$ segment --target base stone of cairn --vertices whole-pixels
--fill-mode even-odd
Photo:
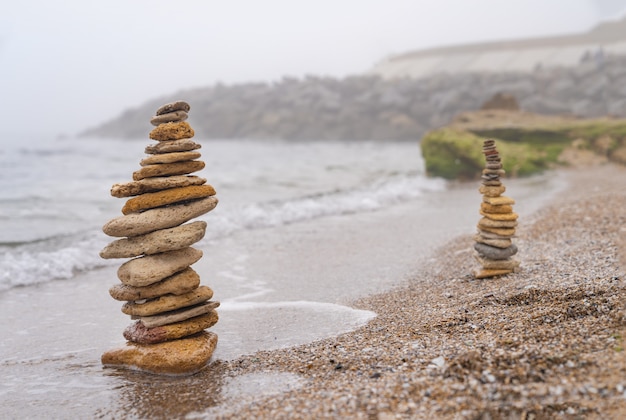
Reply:
[[[111,287],[109,293],[115,300],[124,301],[121,311],[135,320],[122,334],[128,340],[125,346],[105,352],[101,359],[103,365],[139,370],[158,374],[177,375],[193,374],[206,367],[215,349],[218,339],[216,333],[204,331],[217,323],[219,302],[211,300],[213,292],[209,287],[200,285],[200,277],[190,266],[202,258],[202,252],[191,246],[204,237],[207,224],[203,221],[186,222],[212,210],[218,202],[214,188],[206,183],[206,179],[190,174],[204,168],[204,162],[198,159],[201,155],[197,150],[202,146],[193,141],[194,131],[186,121],[190,107],[185,101],[177,101],[160,107],[150,121],[155,126],[149,136],[158,143],[146,146],[145,153],[151,155],[139,161],[141,168],[132,174],[133,181],[112,186],[110,195],[120,198],[129,197],[122,209],[123,215],[106,223],[102,229],[107,235],[120,238],[107,245],[100,253],[101,258],[131,258],[120,266],[117,273],[120,283]]]
[[[475,242],[474,247],[476,259],[481,267],[474,270],[473,274],[476,279],[486,278],[513,273],[519,266],[519,261],[512,258],[518,251],[517,246],[511,242],[515,235],[518,215],[514,213],[512,207],[515,202],[512,198],[502,195],[506,188],[499,179],[505,172],[502,168],[501,158],[496,148],[494,140],[484,140],[483,150],[486,160],[486,167],[482,173],[482,184],[478,191],[484,196],[481,204],[480,213],[483,217],[478,222],[478,232],[474,238]]]

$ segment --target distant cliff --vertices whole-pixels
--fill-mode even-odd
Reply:
[[[587,32],[574,34],[500,41],[456,45],[412,51],[383,59],[373,67],[372,72],[386,78],[405,77],[420,78],[445,72],[452,74],[472,72],[532,71],[536,68],[571,67],[577,65],[582,58],[600,58],[604,55],[626,55],[626,15],[619,20],[611,20],[602,22]]]
[[[84,131],[81,136],[136,138],[145,139],[150,129],[149,119],[161,104],[181,98],[191,104],[190,122],[196,131],[196,136],[203,138],[223,138],[310,140],[418,140],[429,130],[445,125],[456,115],[465,111],[479,109],[483,103],[497,93],[504,92],[515,96],[522,110],[549,115],[571,115],[583,117],[597,117],[611,115],[626,118],[626,56],[607,56],[581,61],[577,66],[566,68],[538,69],[532,72],[441,74],[420,79],[398,79],[384,80],[377,76],[358,76],[341,79],[318,77],[309,77],[302,79],[286,78],[274,83],[251,83],[228,86],[220,85],[178,92],[151,100],[139,107],[125,111],[120,116],[97,127]]]

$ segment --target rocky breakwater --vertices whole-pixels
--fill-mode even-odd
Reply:
[[[106,223],[102,229],[107,235],[120,238],[107,245],[100,253],[101,258],[131,258],[120,266],[117,273],[120,282],[109,289],[111,297],[123,302],[122,311],[135,320],[122,334],[128,340],[125,346],[105,352],[102,356],[103,365],[136,369],[153,373],[178,375],[193,374],[206,366],[217,344],[217,335],[206,330],[218,321],[217,308],[220,302],[212,301],[213,291],[208,287],[200,284],[200,277],[190,266],[202,258],[202,252],[190,246],[204,237],[207,222],[201,221],[186,222],[212,210],[218,202],[214,188],[206,183],[206,179],[189,174],[203,169],[205,165],[197,151],[202,146],[192,140],[195,132],[186,121],[190,107],[186,102],[179,101],[161,106],[150,122],[156,126],[150,133],[150,138],[157,142],[147,146],[145,151],[149,156],[140,161],[141,168],[132,174],[133,181],[112,185],[111,195],[120,198],[130,197],[122,208],[123,215]]]
[[[502,165],[500,155],[496,148],[494,140],[484,140],[483,150],[486,160],[486,167],[482,173],[482,184],[478,191],[483,195],[480,211],[482,217],[477,224],[478,232],[474,238],[475,257],[481,267],[474,271],[474,277],[478,279],[492,277],[511,273],[519,266],[519,262],[511,257],[518,252],[516,245],[512,243],[516,228],[518,215],[514,213],[512,207],[515,202],[511,197],[502,196],[506,189],[499,178],[505,173]]]

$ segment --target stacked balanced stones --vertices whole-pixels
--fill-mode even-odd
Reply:
[[[518,250],[512,239],[515,235],[518,215],[513,212],[512,206],[515,202],[512,198],[504,196],[505,187],[499,179],[505,172],[502,168],[501,158],[496,148],[494,140],[484,140],[483,150],[486,160],[486,167],[482,173],[482,184],[479,191],[483,196],[480,211],[482,217],[478,223],[478,232],[475,236],[475,256],[481,268],[474,271],[475,279],[486,278],[512,273],[519,265],[519,261],[511,258]]]
[[[190,246],[204,237],[207,222],[201,221],[187,222],[214,209],[218,202],[213,187],[207,184],[205,179],[189,174],[203,169],[205,165],[197,151],[201,146],[192,140],[195,132],[186,121],[190,107],[186,102],[179,101],[161,106],[150,122],[156,126],[150,133],[150,138],[157,141],[144,149],[149,156],[140,161],[141,168],[132,174],[133,181],[112,186],[111,195],[118,198],[129,197],[122,209],[123,215],[106,223],[102,229],[107,235],[120,238],[106,246],[100,253],[101,258],[132,258],[121,265],[117,272],[120,283],[110,288],[110,295],[116,300],[125,301],[121,310],[135,321],[122,333],[128,341],[125,347],[105,352],[102,357],[102,364],[124,367],[162,374],[192,374],[206,366],[217,344],[217,335],[206,330],[218,321],[217,308],[220,302],[210,301],[214,293],[208,286],[200,286],[200,277],[190,266],[202,258],[202,252]]]

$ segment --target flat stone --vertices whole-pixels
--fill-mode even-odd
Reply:
[[[515,233],[515,229],[513,228],[490,227],[482,225],[478,225],[478,227],[481,231],[494,233],[501,236],[506,237],[512,237]]]
[[[503,260],[508,258],[514,255],[518,252],[517,245],[513,244],[506,248],[501,248],[495,247],[480,243],[475,243],[474,248],[478,253],[481,257],[493,260]]]
[[[180,100],[179,100],[166,104],[158,108],[155,114],[160,115],[177,111],[181,110],[188,113],[191,109],[189,104],[187,102]]]
[[[103,232],[109,236],[118,237],[131,237],[177,226],[214,209],[218,203],[218,199],[214,196],[201,199],[149,210],[139,213],[134,213],[118,217],[106,223],[103,227]]]
[[[482,172],[483,175],[493,175],[502,176],[506,173],[505,170],[501,169],[483,169]]]
[[[488,181],[495,180],[499,180],[500,176],[496,174],[484,174],[480,177],[484,180]]]
[[[187,151],[185,152],[176,152],[159,154],[150,156],[141,160],[140,163],[141,166],[146,166],[155,164],[172,163],[192,160],[197,159],[201,157],[201,153],[192,151]]]
[[[146,154],[159,154],[177,152],[181,152],[195,150],[201,148],[201,145],[188,138],[183,139],[168,141],[162,141],[155,144],[146,146],[145,150],[144,150]]]
[[[218,338],[215,333],[205,331],[179,340],[170,341],[157,344],[146,345],[129,342],[123,347],[105,352],[101,358],[102,364],[108,367],[114,367],[142,371],[154,374],[169,375],[175,376],[190,375],[197,373],[206,367],[217,345]]]
[[[498,186],[490,186],[482,185],[479,189],[480,193],[486,196],[493,197],[497,197],[504,193],[506,189],[506,187],[502,185]]]
[[[151,255],[186,248],[197,242],[204,237],[207,223],[203,221],[196,221],[191,223],[181,225],[177,227],[160,230],[143,235],[120,239],[113,242],[106,246],[100,253],[100,257],[104,259],[117,258],[131,258],[143,255]]]
[[[184,121],[188,119],[188,113],[182,110],[179,110],[171,112],[153,116],[150,121],[151,125],[157,126],[161,124],[172,122],[180,122]]]
[[[485,217],[496,221],[514,221],[518,219],[518,214],[513,212],[509,213],[488,213],[481,210],[479,213]]]
[[[158,164],[148,165],[143,167],[137,171],[133,172],[133,180],[138,181],[145,178],[170,176],[177,175],[183,175],[198,171],[204,168],[206,164],[202,161],[193,160],[189,161],[177,162],[166,164]]]
[[[120,266],[117,272],[118,278],[125,284],[140,287],[146,286],[162,280],[176,273],[185,269],[199,260],[202,256],[202,251],[190,247],[184,249],[136,258],[126,262]]]
[[[124,330],[123,335],[127,340],[138,343],[145,344],[152,344],[179,339],[185,337],[198,333],[214,325],[218,322],[218,313],[212,309],[209,313],[189,319],[171,324],[150,328],[145,327],[141,321],[137,321],[129,326]]]
[[[210,300],[213,295],[213,291],[207,286],[199,286],[198,288],[182,295],[164,295],[148,301],[144,303],[128,302],[122,306],[122,312],[128,315],[141,316],[151,316],[195,305]]]
[[[479,255],[475,254],[475,258],[484,269],[501,270],[514,270],[520,265],[519,261],[514,259],[494,260],[489,259],[480,257]]]
[[[111,195],[120,198],[133,196],[151,192],[161,191],[161,190],[192,185],[204,185],[207,179],[192,175],[187,176],[180,176],[158,177],[146,178],[138,181],[134,181],[126,183],[118,183],[113,185],[111,189]]]
[[[200,285],[200,276],[190,267],[158,282],[143,287],[139,287],[122,284],[116,284],[109,289],[110,296],[120,301],[134,301],[146,299],[150,299],[168,294],[181,295],[194,290]]]
[[[196,305],[152,316],[131,317],[132,319],[136,319],[142,322],[145,327],[150,328],[166,325],[186,320],[196,316],[203,315],[218,307],[220,303],[216,301],[210,301]]]
[[[481,228],[487,227],[490,228],[515,228],[518,224],[516,220],[494,220],[484,217],[479,220],[478,225]]]
[[[511,205],[515,204],[515,200],[509,197],[503,196],[495,197],[491,197],[483,196],[483,201],[489,204],[494,205]]]
[[[149,133],[149,137],[154,140],[160,141],[177,140],[185,138],[192,138],[195,134],[193,129],[191,127],[187,122],[171,122],[167,123],[161,124],[156,127]]]
[[[476,279],[481,279],[504,275],[509,274],[514,272],[514,270],[510,269],[504,269],[500,270],[492,269],[477,269],[479,270],[474,270],[473,274]]]
[[[498,169],[502,169],[503,166],[501,162],[490,162],[486,163],[486,168],[489,169],[493,169],[497,170]]]
[[[146,193],[127,200],[121,211],[125,215],[163,206],[196,199],[212,196],[216,194],[215,189],[209,184],[198,186],[190,186],[174,188],[152,193]]]
[[[505,234],[507,235],[490,232],[483,230],[479,227],[478,230],[478,234],[487,239],[510,239],[514,237],[516,237],[515,236],[514,232],[510,234]]]
[[[510,205],[492,205],[488,203],[482,202],[480,208],[480,210],[486,213],[493,214],[509,214],[513,212],[513,207]]]
[[[493,186],[497,186],[502,185],[500,179],[497,175],[491,176],[484,175],[480,178],[482,179],[482,184],[484,185]],[[492,184],[496,182],[499,184]]]
[[[478,234],[474,236],[474,240],[477,242],[489,245],[494,247],[501,248],[506,248],[512,245],[512,242],[510,238],[502,239],[494,239],[486,238],[481,235]]]

